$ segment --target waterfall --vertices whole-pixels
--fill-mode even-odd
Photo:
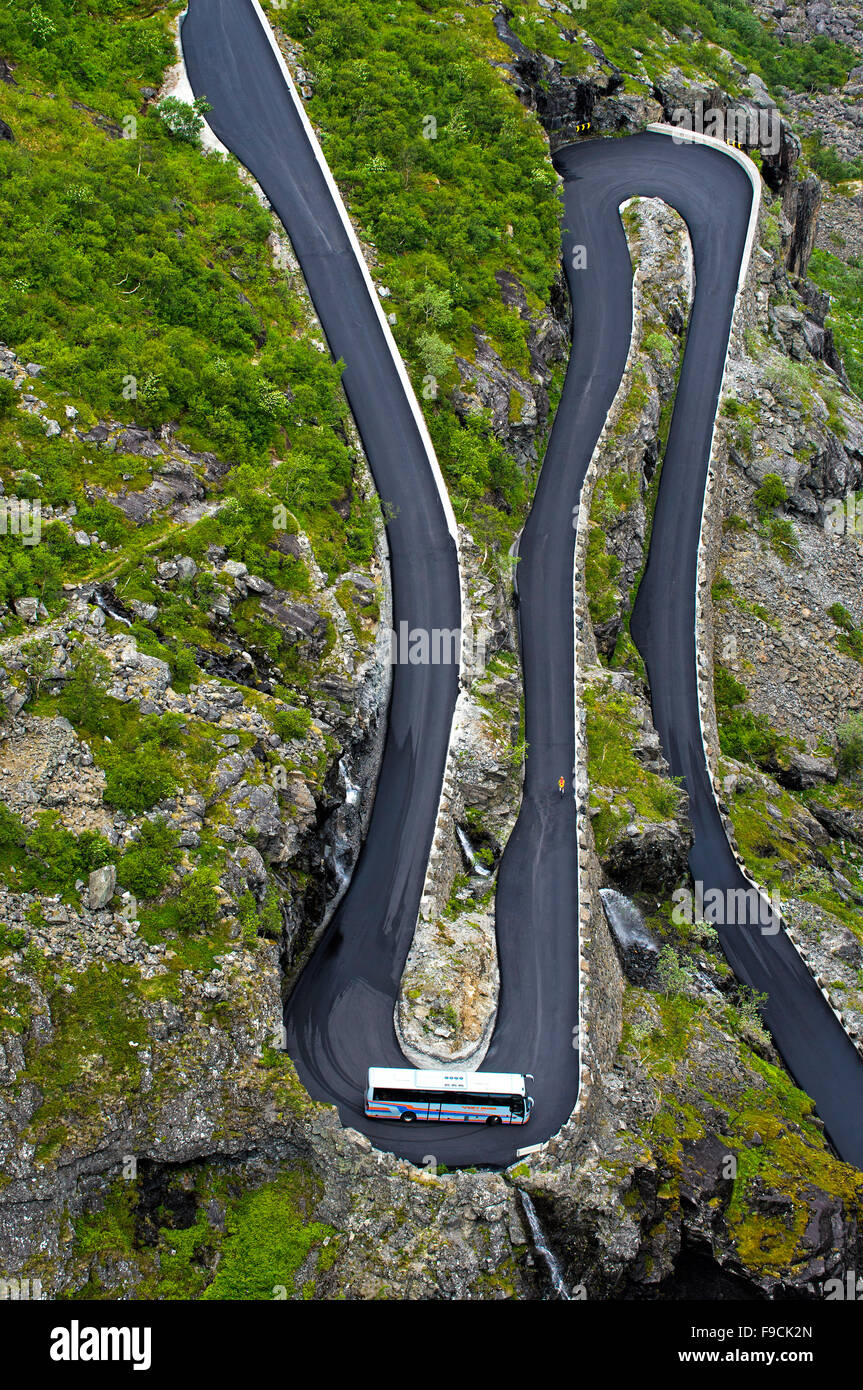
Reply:
[[[619,937],[627,940],[638,939],[644,934],[644,919],[638,907],[627,896],[615,889],[609,888],[600,888],[600,894],[605,912],[611,926]]]
[[[97,590],[94,593],[95,603],[100,609],[113,619],[131,628],[132,624],[128,617],[125,616],[115,607]]]
[[[632,983],[644,986],[656,981],[655,973],[659,958],[660,944],[646,924],[643,915],[635,903],[617,889],[601,888],[600,892],[603,908],[619,958],[627,977]]]
[[[519,1188],[519,1196],[530,1227],[532,1243],[536,1251],[542,1258],[547,1268],[551,1284],[558,1299],[570,1301],[570,1296],[564,1281],[558,1260],[547,1244],[539,1219],[531,1199],[523,1189]]]
[[[491,877],[491,871],[480,863],[477,859],[466,835],[460,826],[456,825],[456,832],[459,842],[474,873],[483,877]]]
[[[340,759],[339,764],[339,768],[345,788],[345,804],[349,806],[354,806],[358,804],[360,792],[360,787],[352,782],[346,768],[345,759]]]

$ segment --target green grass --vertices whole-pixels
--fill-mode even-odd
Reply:
[[[758,765],[771,767],[782,760],[789,746],[788,738],[774,730],[765,716],[744,707],[748,699],[747,687],[724,668],[717,664],[714,670],[714,690],[721,751],[728,757]]]
[[[845,263],[831,253],[816,249],[810,259],[809,276],[821,290],[829,292],[832,299],[828,324],[833,330],[837,347],[845,362],[849,380],[857,395],[863,396],[863,345],[861,341],[860,324],[863,317],[863,265],[860,261]]]
[[[761,75],[772,89],[783,85],[795,91],[825,91],[843,85],[856,59],[853,49],[821,36],[805,44],[781,40],[773,29],[762,23],[744,0],[591,0],[584,10],[558,17],[560,25],[580,30],[598,43],[611,61],[631,72],[639,66],[635,51],[645,55],[645,64],[651,75],[659,75],[673,62],[688,76],[709,75],[734,95],[739,89],[739,77],[713,45],[720,47]],[[578,73],[589,64],[589,55],[562,40],[556,23],[532,0],[518,6],[512,27],[526,44],[561,59],[567,72]],[[694,41],[673,38],[687,25],[702,37]]]
[[[365,0],[292,0],[284,6],[270,6],[272,21],[303,46],[303,63],[312,71],[313,93],[307,109],[322,132],[326,156],[354,217],[375,246],[397,318],[395,334],[416,385],[458,514],[498,551],[507,547],[528,500],[523,477],[480,415],[463,427],[453,411],[448,392],[460,381],[453,354],[472,360],[476,351],[475,330],[485,335],[506,366],[530,380],[529,324],[503,301],[495,272],[505,271],[519,280],[534,314],[546,305],[559,261],[559,207],[554,176],[540,124],[500,79],[488,60],[506,58],[485,7],[467,7],[463,23],[453,22],[453,8],[439,0],[407,0],[389,9]]]
[[[835,186],[847,181],[863,178],[863,159],[846,160],[842,158],[832,146],[824,143],[822,131],[817,131],[803,141],[803,146],[806,157],[812,169],[823,180]]]
[[[810,1254],[802,1239],[813,1214],[806,1199],[819,1189],[837,1197],[848,1220],[858,1220],[863,1202],[861,1175],[834,1157],[813,1120],[813,1101],[796,1087],[784,1071],[759,1056],[740,1035],[731,1007],[719,1013],[700,1000],[651,994],[627,986],[622,1053],[637,1056],[654,1089],[655,1101],[643,1130],[633,1136],[646,1161],[652,1162],[663,1179],[656,1195],[670,1216],[680,1208],[684,1144],[716,1130],[720,1115],[722,1140],[734,1165],[727,1174],[733,1184],[728,1198],[713,1201],[714,1219],[729,1236],[743,1265],[761,1274],[779,1276],[799,1266]],[[702,1061],[717,1045],[735,1057],[733,1070],[710,1071]],[[790,1199],[787,1213],[773,1214],[759,1198],[766,1190]],[[626,1205],[638,1206],[637,1197]]]
[[[673,818],[679,806],[680,794],[675,784],[667,778],[649,770],[632,750],[639,730],[632,709],[632,698],[607,686],[594,685],[586,689],[584,699],[587,716],[586,731],[589,753],[589,778],[592,789],[592,804],[601,806],[599,813],[592,821],[598,852],[603,853],[613,842],[621,827],[630,820],[633,812],[650,820],[662,822]]]
[[[309,1216],[320,1196],[319,1185],[309,1170],[297,1166],[239,1195],[239,1177],[206,1166],[193,1175],[197,1210],[190,1225],[178,1226],[169,1208],[161,1208],[143,1223],[139,1184],[127,1180],[114,1183],[100,1210],[84,1214],[75,1221],[73,1251],[77,1269],[88,1272],[87,1282],[76,1294],[96,1299],[112,1296],[102,1285],[98,1271],[105,1261],[119,1260],[138,1276],[133,1297],[163,1301],[249,1301],[314,1297],[316,1277],[331,1267],[338,1252],[338,1235],[332,1227]],[[206,1218],[206,1204],[215,1200],[224,1211],[224,1231],[213,1225]],[[299,1286],[296,1278],[304,1265],[306,1277]]]
[[[215,489],[229,493],[228,505],[186,535],[170,534],[165,554],[184,549],[199,559],[212,542],[292,594],[309,588],[303,565],[273,549],[273,507],[279,503],[311,537],[321,567],[335,575],[369,559],[379,510],[353,487],[354,460],[343,430],[347,411],[339,387],[341,369],[309,341],[304,303],[287,273],[275,264],[267,239],[274,225],[230,160],[202,154],[193,144],[173,137],[152,107],[141,110],[140,85],[158,86],[174,52],[167,22],[179,6],[148,16],[151,6],[116,0],[90,0],[85,11],[54,0],[36,6],[7,7],[0,12],[0,51],[15,64],[17,86],[4,85],[4,114],[16,137],[0,149],[0,209],[7,251],[0,294],[0,337],[25,361],[42,363],[37,389],[47,416],[64,424],[64,434],[48,439],[40,419],[20,412],[6,382],[0,403],[0,477],[7,492],[55,506],[77,505],[76,527],[98,534],[109,549],[78,548],[62,524],[44,526],[42,544],[28,549],[12,534],[0,539],[0,603],[34,594],[58,612],[64,581],[111,575],[132,583],[129,595],[151,600],[156,548],[169,529],[160,516],[136,530],[113,503],[120,486],[136,491],[150,484],[154,464],[84,443],[65,429],[65,405],[78,408],[77,428],[85,431],[100,418],[155,427],[174,421],[184,442],[240,465]],[[161,604],[162,641],[173,665],[183,660],[183,648],[207,643],[208,579],[204,576]],[[129,112],[135,113],[131,139],[115,138]],[[183,689],[189,672],[175,678]]]
[[[141,1066],[137,1050],[147,1042],[147,1031],[134,991],[137,969],[98,963],[51,984],[49,995],[53,1032],[46,1042],[32,1037],[27,1044],[25,1072],[14,1083],[18,1089],[24,1081],[37,1087],[42,1097],[28,1130],[37,1144],[52,1135],[52,1150],[65,1130],[102,1122],[106,1097],[115,1099],[135,1093],[140,1082]],[[71,993],[62,986],[71,983]]]
[[[863,630],[855,622],[852,615],[841,603],[836,602],[828,610],[828,614],[839,629],[839,633],[836,639],[836,645],[842,652],[863,664]]]

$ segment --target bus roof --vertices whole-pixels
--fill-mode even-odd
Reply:
[[[373,1088],[390,1088],[412,1090],[431,1090],[477,1092],[512,1095],[526,1095],[525,1076],[515,1073],[468,1072],[370,1067],[368,1071],[368,1085]]]

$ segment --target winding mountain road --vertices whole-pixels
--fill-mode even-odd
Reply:
[[[698,541],[712,435],[751,207],[752,187],[741,165],[719,150],[649,132],[627,138],[590,141],[558,151],[554,161],[564,180],[564,257],[573,305],[573,344],[563,393],[519,550],[520,621],[529,752],[521,813],[500,864],[496,904],[501,990],[497,1022],[484,1068],[535,1073],[535,1110],[527,1126],[497,1128],[377,1123],[363,1116],[362,1095],[368,1065],[403,1065],[392,1016],[423,890],[457,689],[456,667],[396,665],[388,726],[374,808],[350,887],[285,1008],[289,1050],[312,1097],[337,1104],[342,1121],[368,1134],[376,1146],[416,1161],[499,1167],[558,1131],[575,1107],[579,1056],[573,1045],[579,996],[576,806],[571,797],[559,798],[556,779],[573,768],[573,509],[626,362],[632,321],[631,263],[618,209],[632,195],[660,197],[684,215],[694,248],[697,289],[661,480],[648,563],[631,627],[650,674],[655,721],[672,771],[686,781],[695,832],[691,871],[707,887],[748,887],[724,836],[706,768],[699,721],[694,627]],[[289,233],[333,354],[345,361],[344,385],[381,498],[387,503],[395,620],[428,630],[461,625],[456,546],[425,445],[361,269],[282,69],[250,0],[191,0],[181,37],[193,91],[211,102],[208,124],[258,180]],[[769,995],[766,1020],[797,1082],[813,1097],[842,1157],[863,1167],[863,1063],[783,931],[767,936],[755,926],[719,927],[723,947],[738,976]],[[572,246],[585,246],[587,268],[572,270]]]

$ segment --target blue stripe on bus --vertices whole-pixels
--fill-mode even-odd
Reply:
[[[434,1116],[434,1120],[448,1121],[468,1120],[472,1119],[483,1120],[489,1117],[498,1116],[503,1123],[525,1123],[524,1119],[506,1114],[501,1115],[495,1110],[442,1110],[440,1114]],[[366,1102],[365,1111],[370,1117],[391,1118],[400,1118],[405,1111],[410,1111],[420,1118],[428,1119],[428,1110],[422,1106],[411,1107],[408,1103],[400,1107],[394,1104],[383,1105]]]

